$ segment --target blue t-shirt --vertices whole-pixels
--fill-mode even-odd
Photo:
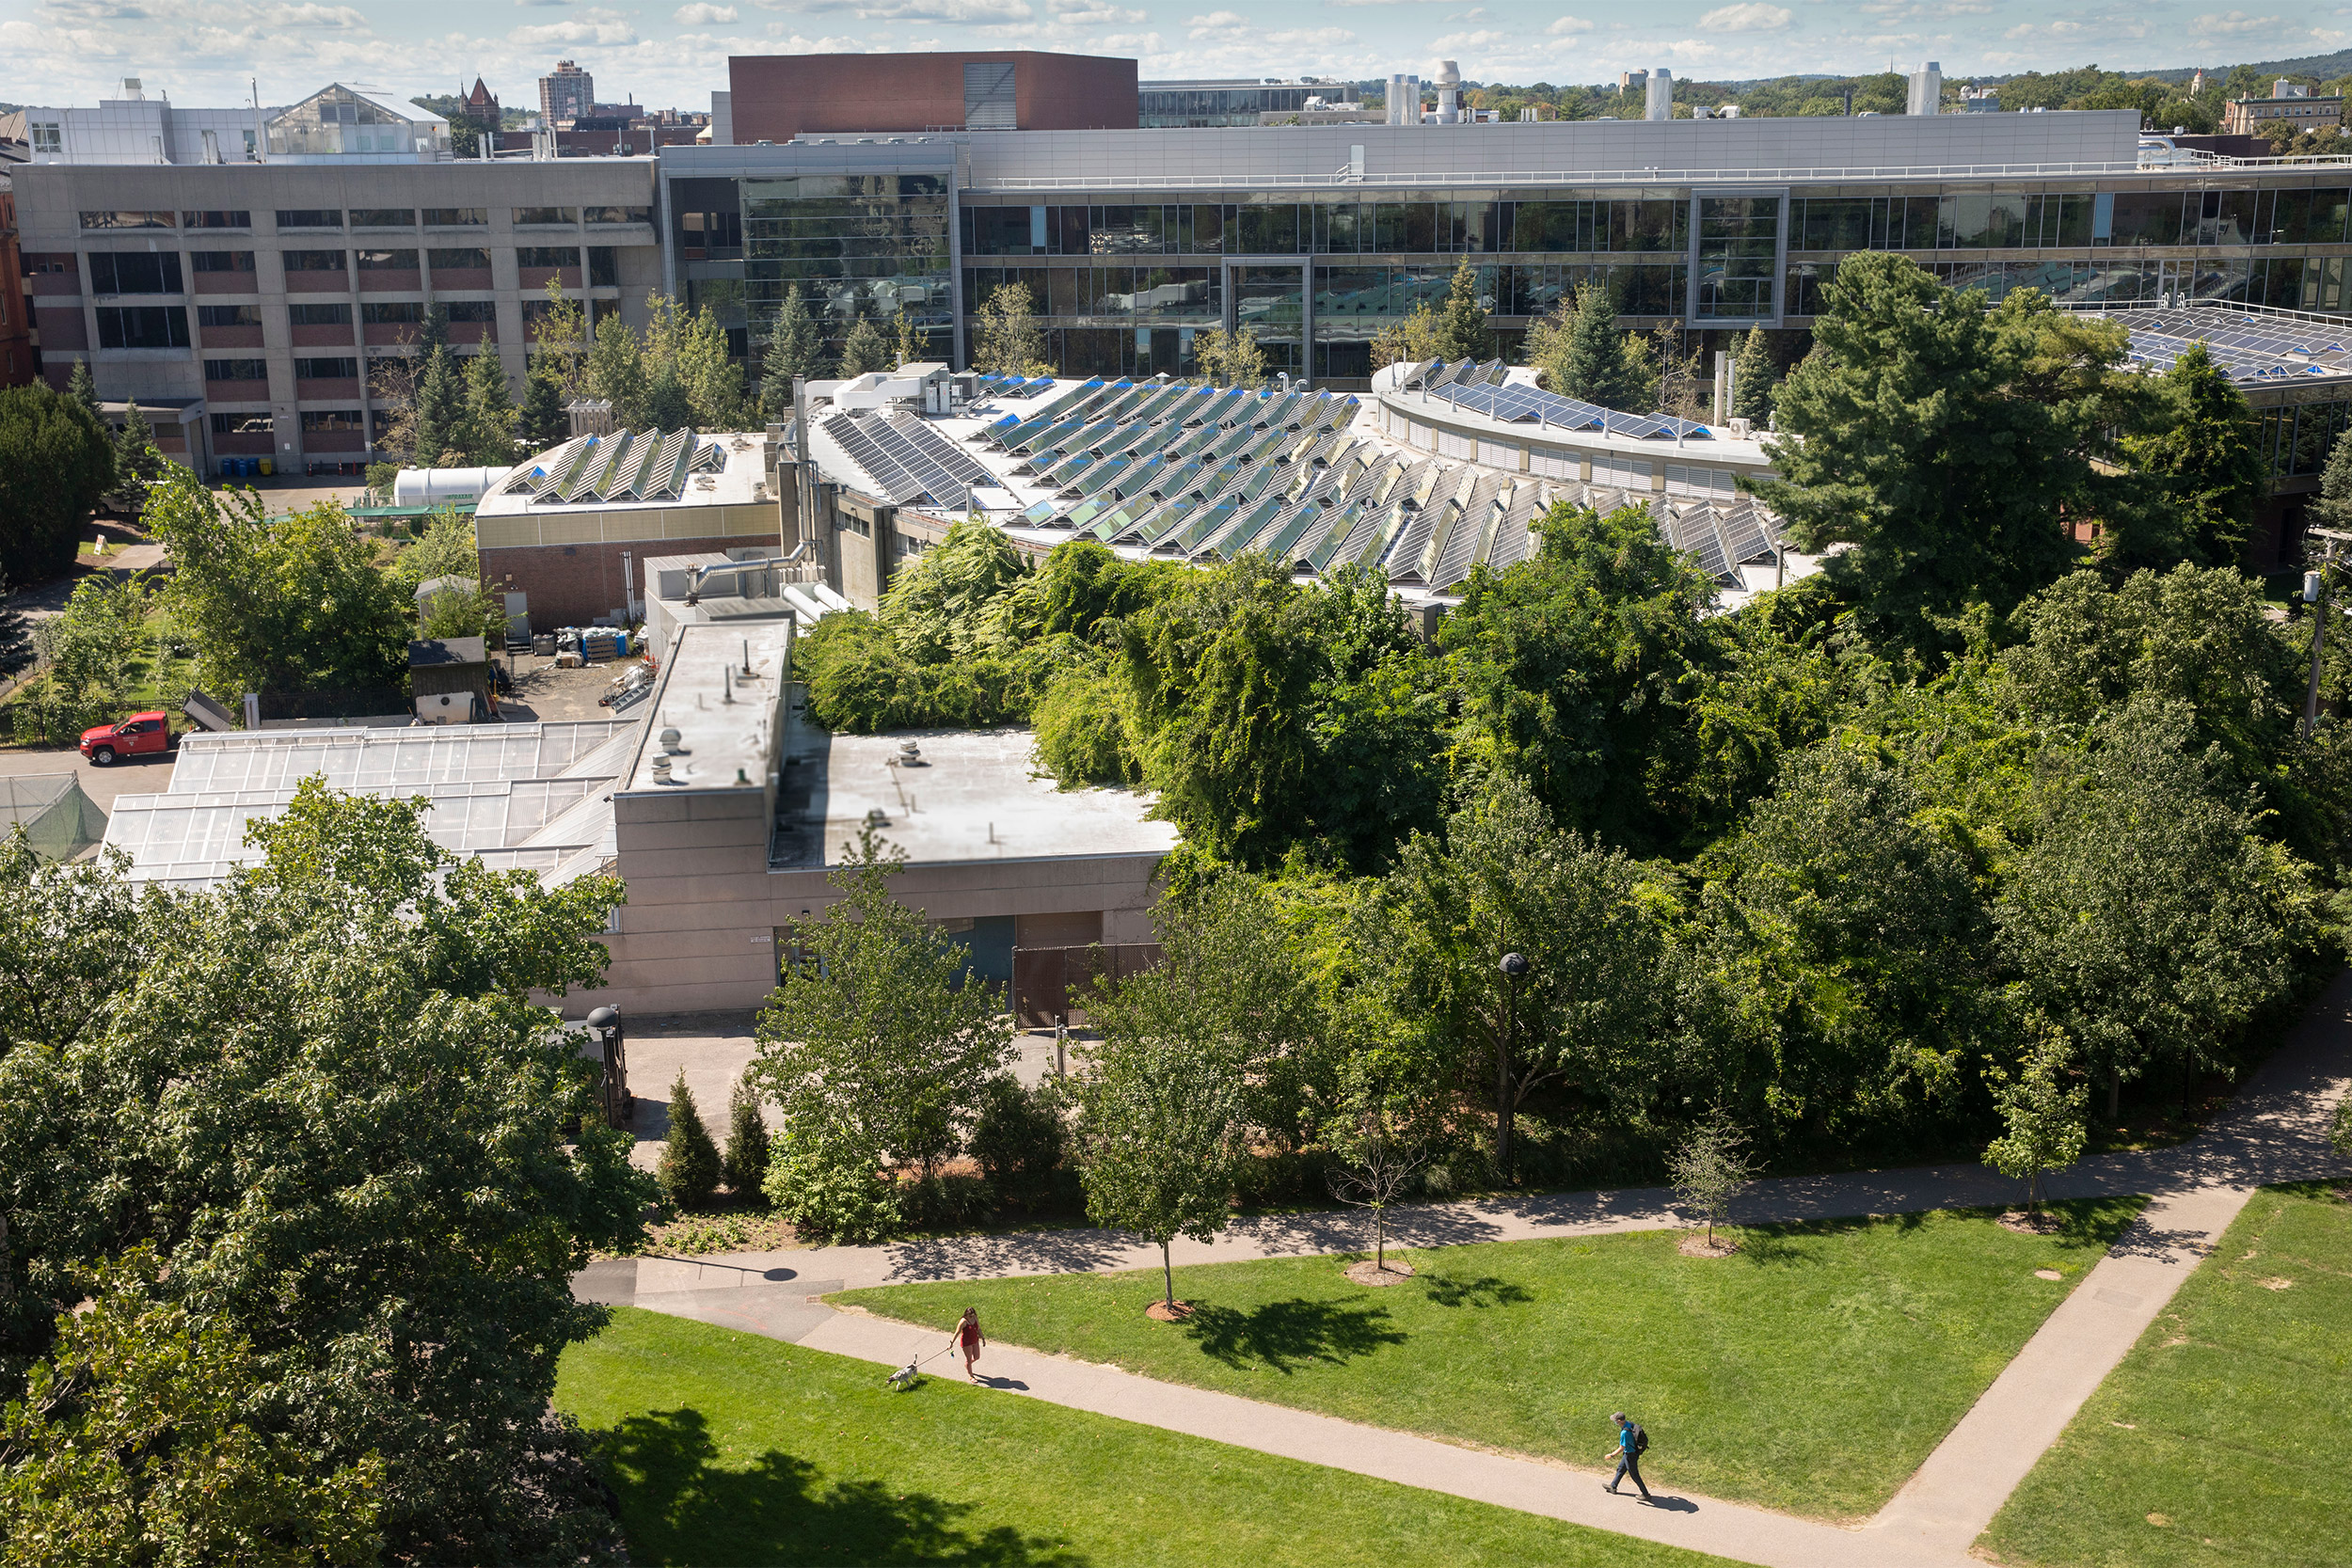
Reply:
[[[1620,1428],[1620,1447],[1626,1456],[1630,1458],[1638,1456],[1637,1438],[1639,1429],[1637,1423],[1628,1423]]]

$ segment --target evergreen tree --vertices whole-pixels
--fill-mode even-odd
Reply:
[[[428,356],[437,350],[444,349],[449,345],[448,325],[448,312],[445,305],[435,303],[425,308],[420,331],[416,340],[417,351],[420,356]]]
[[[543,356],[535,362],[528,379],[525,399],[520,411],[518,428],[522,439],[537,451],[561,443],[568,436],[569,427],[561,377]]]
[[[1438,320],[1436,338],[1439,356],[1451,361],[1486,358],[1492,353],[1492,338],[1486,311],[1479,297],[1479,272],[1466,256],[1459,263],[1452,280],[1448,300]]]
[[[707,1207],[717,1188],[723,1170],[719,1151],[703,1123],[681,1068],[674,1083],[670,1098],[668,1136],[655,1172],[664,1199],[674,1213]]]
[[[478,467],[510,466],[515,460],[515,434],[517,413],[511,396],[510,385],[494,341],[485,341],[469,363],[466,377],[466,409],[462,445],[469,461]]]
[[[442,467],[444,457],[453,451],[462,451],[467,416],[465,381],[446,346],[430,350],[417,382],[414,419],[414,463],[421,467]]]
[[[1764,328],[1756,327],[1746,336],[1737,357],[1729,417],[1746,419],[1759,431],[1766,426],[1771,417],[1772,387],[1777,374]]]
[[[2254,510],[2267,487],[2268,469],[2255,447],[2256,422],[2245,397],[2200,342],[2181,354],[2162,379],[2163,422],[2149,434],[2125,438],[2122,445],[2137,468],[2161,482],[2162,499],[2137,512],[2154,526],[2108,526],[2101,537],[2102,554],[2118,570],[2148,565],[2163,570],[2184,560],[2204,566],[2239,565],[2252,531]]]
[[[644,348],[635,333],[614,312],[602,315],[597,323],[585,373],[590,394],[610,404],[615,429],[647,429],[647,397],[649,379]]]
[[[2324,526],[2339,530],[2352,530],[2352,427],[2348,427],[2335,441],[2322,474],[2319,497],[2309,505],[2309,515],[2312,520]]]
[[[1578,288],[1572,314],[1565,298],[1552,317],[1531,334],[1531,361],[1544,371],[1547,388],[1560,395],[1623,411],[1646,409],[1652,400],[1646,394],[1655,382],[1630,350],[1627,335],[1616,327],[1616,304],[1610,285],[1590,280]]]
[[[124,422],[114,435],[114,483],[119,490],[133,490],[162,476],[165,462],[154,443],[151,427],[135,401],[127,404]]]
[[[844,342],[841,360],[841,372],[846,378],[886,369],[889,359],[889,351],[884,340],[869,320],[861,316],[852,326]]]
[[[771,327],[761,367],[760,395],[771,417],[784,418],[792,406],[793,381],[823,378],[826,372],[822,332],[808,312],[797,283],[788,286]]]
[[[657,373],[645,391],[643,406],[645,427],[652,430],[671,430],[695,427],[698,422],[693,399],[674,367],[665,366]]]
[[[95,418],[99,417],[99,401],[88,360],[83,357],[73,361],[69,377],[68,395],[80,404]]]
[[[771,1142],[762,1113],[760,1096],[747,1074],[738,1079],[730,1101],[730,1132],[723,1161],[726,1185],[739,1196],[749,1197],[761,1193],[770,1163]]]

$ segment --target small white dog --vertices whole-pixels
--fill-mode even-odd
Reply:
[[[903,1392],[916,1386],[919,1378],[917,1363],[912,1361],[889,1375],[886,1383],[895,1391]]]

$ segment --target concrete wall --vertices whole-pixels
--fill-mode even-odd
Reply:
[[[604,1004],[637,1012],[680,1012],[756,1007],[774,987],[777,970],[776,928],[820,916],[837,895],[820,869],[767,870],[768,806],[764,790],[616,793],[613,800],[621,875],[629,892],[608,943],[613,957],[604,988],[565,998],[564,1010],[575,1017]],[[1104,942],[1147,941],[1156,854],[914,865],[892,880],[895,896],[936,920],[1013,917],[1020,929],[1073,929],[1067,917],[1101,913]]]
[[[1132,59],[1017,51],[999,52],[734,56],[729,59],[733,141],[739,145],[788,141],[804,133],[914,133],[964,126],[964,65],[978,62],[1013,62],[1015,69],[1016,123],[1020,130],[1078,130],[1137,125],[1137,64]]]
[[[773,546],[775,536],[771,529],[768,533],[732,533],[674,539],[600,541],[480,549],[485,581],[504,592],[526,593],[532,629],[543,632],[565,626],[586,625],[621,608],[631,582],[643,597],[642,562],[649,555],[721,553],[731,547]]]

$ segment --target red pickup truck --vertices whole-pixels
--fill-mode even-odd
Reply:
[[[77,749],[96,766],[110,766],[120,756],[168,752],[174,745],[165,712],[156,710],[133,715],[116,724],[94,727],[83,733]]]

